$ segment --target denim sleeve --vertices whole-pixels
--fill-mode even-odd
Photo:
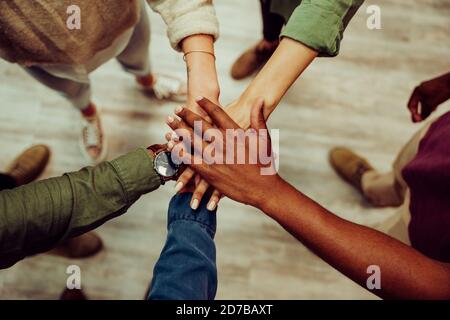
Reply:
[[[189,206],[192,193],[183,193],[173,197],[170,203],[168,213],[168,233],[166,242],[159,259],[154,268],[152,282],[148,299],[153,300],[214,300],[217,288],[216,250],[215,251],[214,237],[216,230],[216,212],[206,210],[207,199],[203,199],[198,209],[194,211]]]

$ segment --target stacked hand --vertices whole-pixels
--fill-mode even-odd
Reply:
[[[205,194],[208,193],[210,198],[208,205],[208,210],[214,210],[222,197],[221,193],[217,190],[212,190],[209,183],[192,169],[192,168],[187,167],[178,179],[175,188],[175,192],[186,191],[193,192],[191,203],[191,206],[194,210],[198,208],[199,203]],[[247,108],[240,107],[238,102],[228,106],[226,110],[227,114],[238,124],[244,129],[249,128],[249,116]],[[204,105],[204,101],[202,97],[198,97],[194,102],[191,98],[188,104],[188,108],[203,118],[206,122],[212,123],[212,119],[204,109],[199,105]],[[207,96],[209,100],[208,101],[219,108],[218,99]],[[170,140],[172,135],[167,135],[166,139]]]
[[[251,111],[251,128],[246,131],[246,135],[238,135],[235,139],[233,144],[227,143],[228,139],[219,139],[220,141],[214,141],[215,152],[222,152],[223,163],[211,163],[204,151],[213,144],[205,141],[210,139],[203,139],[201,147],[194,145],[194,135],[199,134],[203,135],[212,129],[216,130],[214,134],[215,138],[219,136],[226,137],[226,129],[240,129],[239,125],[219,106],[206,99],[197,100],[197,103],[212,121],[213,125],[203,117],[186,108],[178,107],[175,114],[180,117],[180,120],[168,116],[167,123],[176,132],[182,129],[188,135],[189,139],[181,141],[173,135],[168,134],[169,143],[173,156],[179,157],[192,170],[200,174],[207,184],[211,184],[216,189],[209,201],[208,210],[216,206],[217,194],[221,193],[239,202],[249,204],[256,207],[261,208],[273,189],[284,182],[275,172],[273,159],[262,164],[260,152],[255,153],[249,152],[251,148],[248,137],[257,135],[258,149],[264,148],[271,155],[271,143],[264,118],[263,111],[264,104],[262,100],[257,101]],[[239,164],[238,158],[238,149],[245,150],[246,158],[245,163]],[[193,128],[196,121],[200,121],[202,125],[202,133],[195,132]],[[196,189],[192,198],[200,201],[204,194],[198,193]],[[233,155],[232,164],[225,160],[229,154]]]
[[[409,100],[408,105],[412,118],[412,122],[420,122],[426,119],[431,113],[435,111],[438,106],[450,98],[450,72],[436,78],[423,82],[415,88]]]

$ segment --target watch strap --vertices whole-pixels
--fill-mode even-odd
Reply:
[[[152,151],[155,155],[155,156],[160,153],[167,150],[167,145],[163,144],[155,144],[150,146],[146,149]]]

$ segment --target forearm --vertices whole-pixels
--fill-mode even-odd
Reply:
[[[216,250],[213,238],[216,231],[216,211],[211,212],[206,209],[206,201],[202,201],[197,211],[192,211],[189,205],[192,193],[183,193],[173,197],[169,205],[168,220],[168,233],[166,243],[154,268],[152,284],[148,299],[178,300],[213,300],[215,296],[217,287]]]
[[[248,128],[250,124],[250,110],[255,100],[260,97],[264,98],[265,104],[265,109],[264,113],[266,120],[274,110],[287,91],[296,80],[315,58],[318,53],[299,42],[288,38],[283,38],[277,49],[264,67],[250,84],[238,100],[238,101],[229,106],[227,112],[231,114],[234,120],[244,128]]]
[[[143,150],[139,150],[110,162],[105,162],[95,167],[88,167],[76,172],[66,174],[62,176],[33,183],[17,188],[0,192],[0,268],[8,267],[26,256],[46,251],[65,238],[79,235],[99,226],[108,220],[124,213],[131,204],[138,199],[140,195],[155,189],[161,184],[159,178],[154,172],[150,156]]]
[[[182,50],[185,55],[185,59],[188,78],[188,98],[189,96],[188,106],[195,106],[195,99],[199,96],[205,97],[218,104],[218,100],[220,92],[217,75],[215,62],[214,39],[211,35],[196,34],[188,37],[183,40],[181,44]]]
[[[449,99],[450,99],[450,72],[447,73],[442,75],[437,78],[440,83],[442,83],[442,100],[444,101],[440,101],[438,102],[443,103]]]
[[[370,265],[379,266],[381,271],[381,289],[372,292],[383,298],[435,298],[446,299],[450,298],[450,277],[449,266],[428,258],[417,251],[390,237],[372,229],[346,221],[334,215],[290,186],[285,185],[267,202],[263,209],[266,213],[277,221],[294,236],[332,266],[365,288],[368,276],[367,269]]]

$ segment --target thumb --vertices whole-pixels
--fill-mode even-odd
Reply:
[[[409,100],[407,105],[409,110],[411,114],[412,121],[414,122],[418,122],[422,120],[423,120],[420,114],[419,107],[419,105],[421,101],[421,97],[420,92],[418,88],[416,88],[413,92]]]
[[[262,98],[257,98],[252,108],[251,113],[251,118],[250,123],[252,128],[256,130],[265,129],[267,129],[266,121],[264,117],[264,99]]]

